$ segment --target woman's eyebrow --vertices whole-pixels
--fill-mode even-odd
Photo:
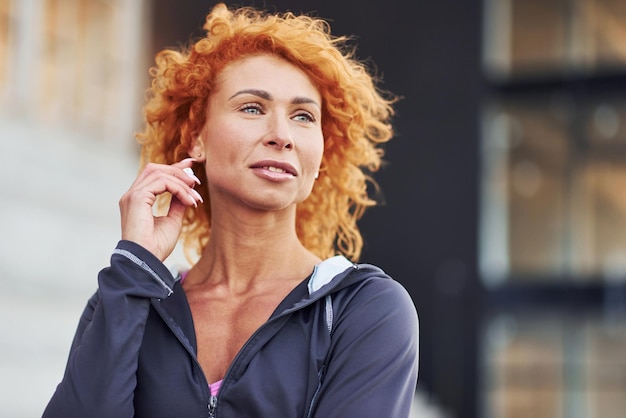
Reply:
[[[319,108],[321,109],[321,107],[319,103],[318,103],[314,100],[307,97],[303,97],[297,96],[299,97],[295,97],[292,101],[292,104],[311,104],[315,105]]]
[[[261,98],[269,101],[273,101],[273,96],[268,92],[264,90],[256,89],[244,89],[237,92],[227,99],[230,100],[237,96],[245,94],[250,94]],[[291,102],[293,104],[313,104],[320,108],[321,108],[320,104],[314,100],[307,97],[298,96],[293,98]]]
[[[266,100],[273,100],[273,98],[269,92],[263,90],[257,89],[245,89],[237,92],[227,99],[230,100],[237,96],[244,94],[249,94],[257,96]]]

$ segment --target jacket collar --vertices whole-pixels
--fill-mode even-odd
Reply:
[[[355,265],[342,255],[338,255],[323,261],[315,267],[308,283],[308,290],[310,295],[319,290],[324,286],[331,282],[332,279],[339,274],[349,268]]]

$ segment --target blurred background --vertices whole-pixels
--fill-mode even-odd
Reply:
[[[456,418],[598,418],[623,417],[626,410],[626,3],[622,0],[388,0],[384,2],[267,0],[226,3],[310,13],[329,20],[335,35],[353,35],[358,57],[369,62],[386,89],[401,96],[395,120],[397,137],[385,147],[387,163],[377,177],[382,189],[382,205],[367,212],[361,223],[367,244],[361,260],[379,265],[409,289],[420,315],[420,372],[414,416]],[[86,301],[96,288],[96,275],[119,239],[118,200],[136,176],[138,155],[134,135],[142,127],[141,108],[154,53],[165,47],[178,47],[201,35],[204,16],[216,2],[195,0],[0,0],[0,393],[0,415],[15,418],[40,416],[62,374],[76,324]],[[168,262],[176,265],[185,261],[177,252]]]

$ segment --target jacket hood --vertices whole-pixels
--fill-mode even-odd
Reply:
[[[310,295],[318,291],[323,287],[331,282],[333,278],[334,278],[349,268],[356,266],[342,255],[338,255],[323,261],[315,266],[307,287]]]

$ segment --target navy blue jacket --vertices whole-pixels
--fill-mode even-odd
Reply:
[[[196,418],[217,417],[276,418],[315,417],[404,418],[408,416],[416,386],[418,357],[418,324],[416,310],[406,290],[375,266],[352,263],[340,256],[326,260],[282,301],[268,321],[257,330],[239,352],[225,376],[217,398],[210,396],[208,384],[197,359],[194,326],[189,306],[179,280],[155,257],[141,246],[121,240],[111,258],[111,266],[102,270],[98,277],[98,290],[90,300],[80,320],[70,352],[65,374],[43,414],[43,418]]]

